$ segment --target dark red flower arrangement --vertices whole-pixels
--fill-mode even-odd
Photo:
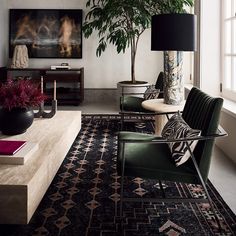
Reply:
[[[41,92],[37,85],[33,83],[29,80],[8,80],[7,82],[3,84],[0,88],[0,105],[4,108],[11,110],[14,108],[29,108],[40,105],[40,103],[44,101],[47,97],[43,94]]]

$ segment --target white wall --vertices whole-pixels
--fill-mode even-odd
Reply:
[[[8,41],[8,17],[7,4],[7,0],[0,0],[0,36],[0,67],[3,66],[5,66],[6,62],[7,53]]]
[[[221,46],[220,36],[221,32],[220,26],[221,6],[221,0],[201,0],[201,17],[202,15],[201,24],[201,84],[201,88],[205,91],[215,96],[220,95],[220,90],[219,86],[221,79],[220,50]],[[236,117],[229,113],[228,113],[223,109],[221,114],[221,118],[220,125],[225,129],[229,136],[221,139],[217,139],[217,145],[222,149],[224,153],[236,163],[236,151],[235,147],[236,133],[235,125],[236,127]]]
[[[96,57],[95,53],[97,45],[97,38],[94,34],[90,39],[83,39],[83,59],[72,59],[68,60],[60,59],[30,59],[30,67],[47,67],[50,65],[59,64],[66,61],[73,67],[85,67],[85,88],[116,88],[116,83],[122,80],[130,80],[130,55],[129,50],[124,54],[122,53],[118,55],[114,47],[113,46],[109,46],[103,55],[99,58]],[[151,39],[150,30],[146,30],[142,36],[139,43],[136,64],[136,79],[148,81],[150,83],[154,83],[159,73],[163,68],[163,56],[162,52],[154,52],[150,50],[151,46],[150,37]],[[7,0],[8,8],[47,8],[62,9],[66,8],[70,9],[77,8],[83,8],[85,16],[86,10],[85,6],[86,0],[42,0],[38,1],[28,0]],[[184,76],[189,83],[189,56],[185,54],[184,71]]]
[[[236,127],[235,129],[236,121],[236,117],[233,116],[225,112],[222,112],[221,117],[221,124],[224,128],[228,134],[228,136],[217,140],[217,145],[223,150],[225,154],[229,157],[236,163],[236,150],[235,146],[236,134]]]
[[[219,95],[220,91],[219,89],[220,77],[220,0],[201,0],[201,60],[201,89],[213,95]]]

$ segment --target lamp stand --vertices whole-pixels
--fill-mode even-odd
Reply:
[[[183,76],[183,71],[182,67],[183,63],[183,52],[181,51],[164,51],[164,103],[174,105],[179,105],[184,99],[184,93],[183,80],[182,82]]]

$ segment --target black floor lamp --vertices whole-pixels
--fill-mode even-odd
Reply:
[[[164,83],[164,103],[168,104],[177,105],[181,103],[184,98],[183,75],[182,67],[183,61],[183,51],[196,51],[196,16],[192,14],[183,14],[178,13],[174,14],[165,14],[155,15],[152,17],[151,36],[151,50],[158,51],[164,51],[164,72],[165,76]]]

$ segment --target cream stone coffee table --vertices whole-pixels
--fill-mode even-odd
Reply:
[[[29,159],[24,165],[0,165],[0,224],[27,224],[35,211],[58,170],[67,153],[81,128],[81,111],[58,111],[54,117],[50,119],[35,119],[32,126],[24,134],[12,136],[5,136],[0,134],[0,139],[19,140],[24,140],[37,143],[39,144],[39,148]]]
[[[161,134],[161,132],[164,126],[167,121],[167,119],[166,115],[163,115],[160,113],[170,112],[175,112],[182,111],[185,104],[185,101],[184,101],[179,105],[172,105],[166,104],[164,103],[164,99],[149,99],[151,100],[146,100],[142,102],[142,107],[148,110],[153,111],[154,111],[161,114],[159,114],[155,115],[155,134],[160,136]]]

